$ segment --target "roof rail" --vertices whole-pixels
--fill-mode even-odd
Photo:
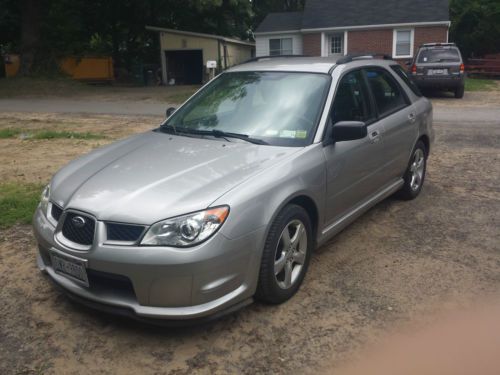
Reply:
[[[385,54],[373,53],[364,53],[366,54],[347,55],[340,58],[336,63],[338,65],[345,64],[353,61],[371,59],[376,59],[378,58],[386,60],[392,60],[392,57]]]
[[[425,43],[420,46],[421,47],[426,47],[443,46],[456,46],[456,44],[454,43]]]
[[[260,56],[252,58],[242,63],[243,64],[254,62],[258,62],[258,61],[266,59],[281,58],[291,58],[310,57],[306,55],[270,55],[268,56]]]

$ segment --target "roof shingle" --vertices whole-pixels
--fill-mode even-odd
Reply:
[[[270,13],[258,27],[256,32],[268,32],[337,27],[361,26],[391,24],[449,21],[449,0],[358,0],[354,1],[344,0],[306,0],[304,12]]]
[[[269,13],[258,27],[256,32],[263,32],[286,31],[295,31],[301,29],[303,12],[282,12],[280,13]]]

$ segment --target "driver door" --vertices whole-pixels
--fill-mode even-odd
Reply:
[[[363,139],[343,142],[335,142],[323,148],[326,161],[327,177],[326,218],[326,227],[330,226],[366,200],[385,184],[379,170],[383,167],[382,137],[384,132],[383,125],[377,123],[374,105],[371,100],[364,75],[361,70],[354,70],[345,74],[341,79],[331,108],[329,126],[341,121],[361,121],[367,124],[368,136]]]

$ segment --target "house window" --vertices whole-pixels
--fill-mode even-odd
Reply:
[[[279,39],[270,39],[269,42],[269,52],[270,56],[287,55],[292,55],[293,53],[293,45],[292,38],[283,38]]]
[[[409,58],[413,57],[414,29],[401,29],[399,30],[394,30],[393,39],[393,58]]]
[[[343,42],[344,36],[342,35],[335,35],[331,36],[330,50],[330,54],[334,55],[337,54],[343,54]]]

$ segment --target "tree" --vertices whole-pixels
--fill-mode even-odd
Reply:
[[[43,1],[33,0],[22,0],[22,20],[21,43],[21,54],[20,75],[27,75],[31,72],[33,64],[34,64],[40,38],[40,30],[42,19]]]
[[[452,22],[450,33],[451,40],[457,43],[465,57],[476,56],[482,56],[489,53],[496,53],[500,52],[500,4],[498,0],[451,0],[450,7],[450,11]]]

